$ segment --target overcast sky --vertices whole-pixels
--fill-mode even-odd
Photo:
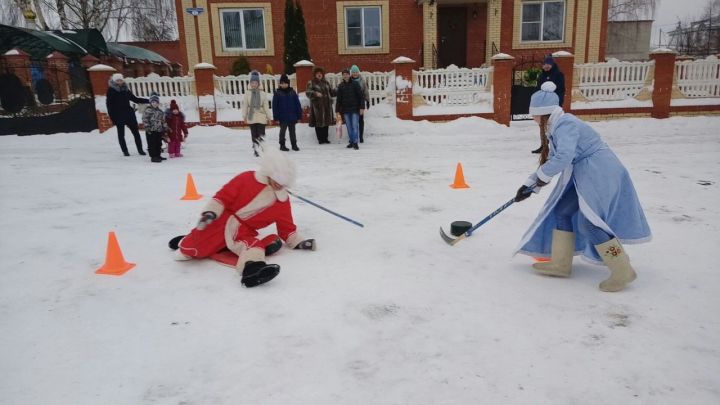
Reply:
[[[658,0],[657,8],[653,25],[652,38],[651,44],[656,45],[658,42],[659,32],[660,28],[665,33],[673,29],[679,19],[682,21],[699,16],[702,12],[705,5],[708,4],[709,0]],[[666,38],[663,34],[663,44],[665,44]],[[716,13],[720,13],[719,9]]]

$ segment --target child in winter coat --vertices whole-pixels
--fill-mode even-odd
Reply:
[[[260,87],[260,73],[253,70],[250,74],[250,90],[246,91],[243,97],[243,119],[250,127],[253,145],[254,155],[259,157],[257,149],[265,134],[265,126],[270,123],[270,111],[268,105],[268,101],[266,93]]]
[[[150,106],[146,108],[143,114],[143,121],[148,147],[148,151],[152,162],[158,163],[163,161],[161,154],[162,138],[168,129],[164,112],[160,109],[159,102],[159,97],[155,92],[149,97]]]
[[[280,150],[285,151],[289,150],[286,146],[285,132],[289,129],[291,146],[294,151],[299,151],[297,143],[295,128],[296,122],[302,118],[302,110],[298,96],[294,89],[290,86],[290,81],[287,75],[283,74],[279,81],[279,88],[274,92],[272,103],[273,116],[280,125],[280,132],[279,136]]]
[[[188,134],[188,130],[185,121],[185,116],[179,109],[179,107],[176,101],[172,100],[169,107],[166,111],[165,115],[167,124],[169,128],[169,133],[168,152],[170,158],[183,157],[181,150],[181,143],[184,141]]]

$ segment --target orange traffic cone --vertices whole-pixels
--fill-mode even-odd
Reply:
[[[104,265],[100,268],[96,270],[95,274],[118,275],[122,275],[137,265],[135,264],[126,262],[119,246],[115,233],[111,231],[109,232],[108,241],[106,252],[106,259]]]
[[[470,188],[470,186],[465,183],[462,166],[461,163],[458,163],[456,168],[456,172],[455,176],[454,183],[449,186],[452,188]]]
[[[198,200],[202,198],[202,195],[198,194],[196,189],[192,175],[188,172],[186,180],[186,190],[185,195],[180,200]]]

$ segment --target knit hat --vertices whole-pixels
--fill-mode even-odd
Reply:
[[[149,101],[152,102],[154,101],[159,103],[160,102],[160,98],[158,94],[154,92],[150,94]]]
[[[111,80],[114,82],[116,82],[120,80],[124,80],[124,78],[122,74],[120,73],[114,73],[113,75],[112,73]]]
[[[553,65],[554,64],[554,60],[552,56],[551,55],[547,55],[549,56],[546,56],[543,62],[543,64]]]
[[[290,84],[290,81],[287,75],[288,74],[282,74],[279,80],[279,83],[283,83]]]
[[[176,100],[172,99],[170,103],[170,109],[173,110],[179,110],[178,104],[177,104]]]
[[[346,68],[342,70],[341,73],[342,74],[350,74],[350,71]]]
[[[313,70],[313,76],[314,76],[319,72],[323,74],[324,75],[325,73],[324,69],[321,67],[315,67]]]
[[[282,153],[279,149],[267,147],[268,148],[261,148],[258,173],[268,177],[285,187],[289,187],[293,185],[296,177],[296,171],[294,163],[288,158],[286,154]]]
[[[555,91],[557,87],[553,82],[549,81],[543,83],[540,90],[534,93],[531,97],[529,110],[529,114],[534,116],[549,115],[559,106],[559,98]]]
[[[260,74],[258,71],[254,70],[250,73],[250,82],[258,82],[259,85],[260,79]]]
[[[350,73],[360,73],[360,68],[356,65],[352,65],[350,69]]]

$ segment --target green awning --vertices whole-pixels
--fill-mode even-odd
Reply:
[[[4,25],[0,25],[0,53],[4,53],[12,49],[16,48],[20,49],[30,55],[31,59],[36,60],[45,60],[47,56],[54,51],[58,51],[71,58],[84,56],[87,52],[84,48],[73,41],[48,31],[41,31]]]
[[[98,58],[101,56],[110,54],[107,47],[105,40],[101,32],[96,29],[75,29],[71,30],[57,30],[53,33],[70,40],[84,48],[90,54]]]
[[[111,54],[125,59],[146,60],[152,62],[170,64],[172,63],[162,56],[155,52],[142,48],[130,45],[118,43],[108,42],[107,47]]]

